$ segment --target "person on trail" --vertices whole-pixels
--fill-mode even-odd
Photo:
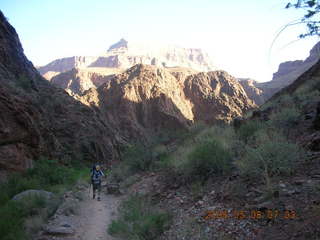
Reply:
[[[102,178],[103,177],[105,176],[101,169],[99,164],[96,164],[91,170],[91,181],[93,189],[93,199],[95,199],[96,194],[96,190],[98,190],[98,201],[100,201],[101,186]]]

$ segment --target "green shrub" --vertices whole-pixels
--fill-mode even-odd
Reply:
[[[120,210],[120,215],[118,220],[112,221],[108,228],[108,232],[112,235],[118,236],[130,240],[152,240],[157,238],[168,227],[171,221],[171,216],[167,212],[163,212],[155,209],[155,207],[151,204],[150,200],[145,197],[138,195],[130,196],[130,198],[122,203]]]
[[[295,108],[283,108],[285,109],[281,109],[279,112],[272,114],[271,119],[271,121],[272,125],[280,129],[286,129],[294,127],[297,123],[298,124],[300,117],[300,112]]]
[[[1,239],[8,240],[22,240],[26,239],[26,235],[24,231],[23,230],[23,210],[20,205],[16,202],[11,201],[6,204],[0,208],[0,233]]]
[[[195,138],[197,142],[203,142],[212,139],[219,139],[220,143],[226,148],[228,148],[235,138],[235,132],[233,128],[227,125],[225,125],[220,126],[215,126],[205,129],[200,133],[199,133],[197,137]]]
[[[260,130],[266,127],[266,124],[261,122],[261,121],[256,120],[246,121],[243,125],[241,125],[237,132],[237,134],[240,140],[245,141],[243,142],[248,143],[250,140],[258,130]]]
[[[31,168],[28,173],[30,177],[37,179],[41,182],[41,184],[46,186],[50,185],[67,184],[71,183],[76,178],[74,169],[59,165],[57,161],[48,159],[39,159],[39,160],[35,162],[35,166],[32,170]]]
[[[1,189],[0,196],[0,204],[4,204],[9,200],[15,195],[26,190],[31,189],[36,189],[40,187],[40,183],[39,179],[36,179],[28,177],[28,175],[24,174],[14,174],[9,177],[8,181],[0,184]]]
[[[274,134],[271,136],[266,135],[268,134],[262,132],[257,138],[257,142],[258,146],[255,147],[247,146],[246,145],[245,154],[242,159],[238,160],[236,163],[239,168],[242,175],[246,175],[255,178],[259,178],[263,177],[264,181],[269,181],[269,178],[273,176],[285,174],[291,174],[294,170],[295,165],[299,158],[303,157],[301,149],[296,144],[288,142],[287,140],[279,135]]]
[[[152,163],[153,158],[151,150],[148,148],[139,143],[134,145],[129,145],[125,151],[123,157],[125,163],[129,168],[132,173],[149,170]]]
[[[54,161],[43,158],[35,161],[35,167],[21,174],[12,174],[7,180],[7,181],[0,184],[0,233],[1,239],[14,240],[24,240],[29,239],[26,231],[32,232],[36,230],[41,219],[45,220],[54,214],[60,202],[58,197],[48,201],[41,198],[27,198],[22,201],[16,201],[10,200],[15,195],[29,189],[41,189],[50,191],[56,188],[65,189],[73,183],[83,175],[83,169],[77,169],[77,170],[60,165],[55,161]],[[27,221],[26,226],[23,222]]]
[[[0,233],[1,239],[14,240],[23,240],[30,239],[30,235],[27,233],[33,233],[40,229],[41,224],[50,216],[52,209],[53,204],[57,209],[57,199],[48,200],[48,201],[38,196],[34,196],[30,197],[26,197],[19,201],[15,201],[11,200],[5,204],[1,206],[0,211]]]
[[[211,139],[198,144],[188,156],[187,161],[182,165],[182,169],[183,173],[188,179],[192,180],[197,179],[206,180],[210,175],[215,174],[223,174],[231,170],[231,163],[232,157],[230,153],[222,144],[222,143],[215,139]]]

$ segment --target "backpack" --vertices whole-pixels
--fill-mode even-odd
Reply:
[[[93,169],[92,172],[91,178],[92,184],[99,184],[101,183],[101,179],[102,175],[100,171],[98,171],[95,169]]]

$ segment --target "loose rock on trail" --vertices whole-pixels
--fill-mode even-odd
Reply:
[[[101,201],[97,201],[97,199],[92,199],[92,189],[89,194],[89,186],[80,185],[82,186],[77,186],[77,191],[68,192],[64,194],[64,198],[63,202],[58,209],[53,217],[50,218],[48,222],[43,228],[43,229],[35,239],[40,240],[49,240],[53,239],[58,240],[62,239],[67,240],[111,240],[115,239],[107,233],[107,227],[116,216],[117,214],[117,209],[122,198],[116,195],[106,194],[104,187],[101,193]]]

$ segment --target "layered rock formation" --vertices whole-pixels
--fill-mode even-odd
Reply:
[[[158,68],[154,66],[138,64],[125,72],[116,76],[110,81],[102,85],[97,89],[91,89],[84,94],[80,99],[83,103],[100,108],[108,122],[112,123],[114,129],[117,129],[125,139],[148,139],[148,136],[152,136],[165,129],[177,129],[186,128],[195,121],[203,121],[210,124],[222,121],[227,122],[235,117],[243,115],[244,112],[256,106],[248,97],[242,87],[235,78],[222,71],[193,74],[181,77],[176,77],[164,68]]]
[[[144,44],[132,44],[123,39],[120,40],[120,41],[112,45],[104,55],[100,56],[77,56],[66,58],[58,59],[42,67],[37,68],[42,75],[45,75],[48,71],[55,72],[63,72],[71,70],[72,68],[95,67],[121,68],[126,69],[138,64],[145,64],[168,67],[175,67],[177,66],[190,68],[201,71],[210,71],[215,69],[208,55],[200,49],[186,48],[182,48],[174,46],[147,46]]]
[[[98,113],[70,97],[66,92],[53,86],[39,75],[37,71],[25,56],[15,29],[8,22],[0,11],[0,127],[0,171],[19,171],[32,166],[34,161],[42,156],[57,159],[67,164],[72,160],[77,161],[85,160],[96,161],[107,161],[117,157],[117,137],[101,118]]]

